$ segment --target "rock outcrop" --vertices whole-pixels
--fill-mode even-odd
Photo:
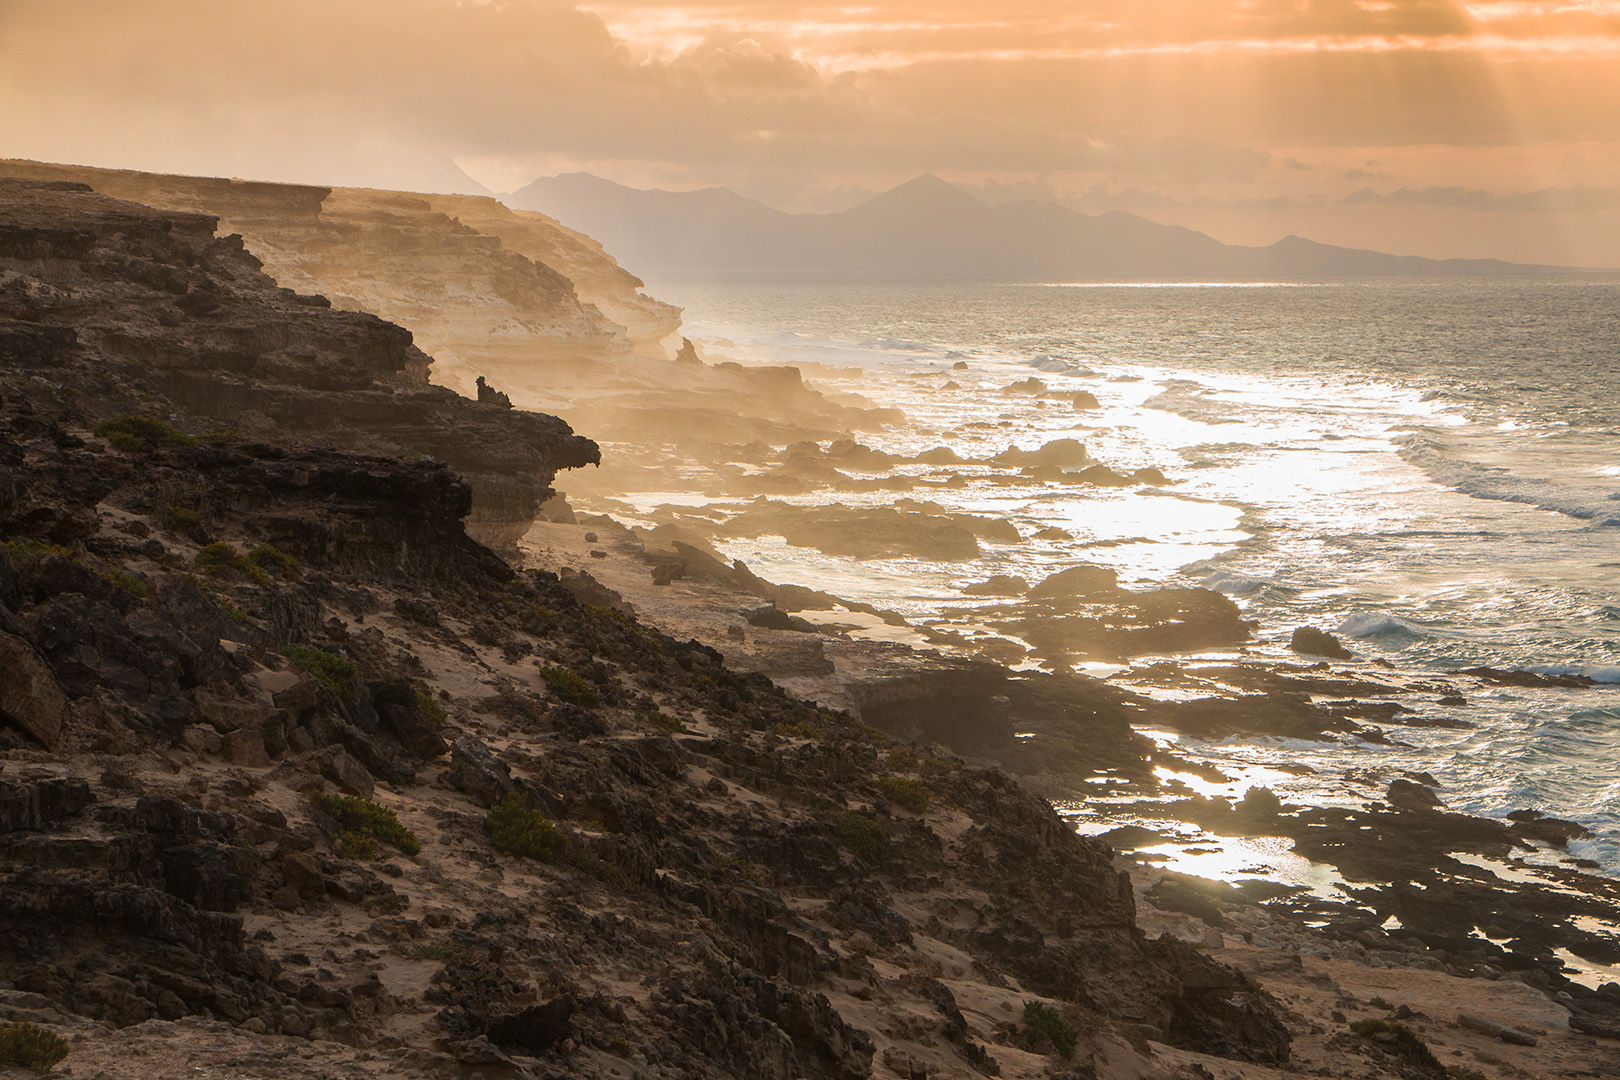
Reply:
[[[159,207],[215,215],[224,231],[239,233],[281,285],[329,296],[337,307],[368,312],[410,328],[425,351],[457,369],[493,359],[541,363],[565,359],[612,359],[636,350],[662,358],[661,341],[680,327],[680,310],[643,295],[642,284],[592,240],[539,213],[510,210],[493,198],[324,187],[169,175],[17,161],[0,161],[0,175],[87,183],[99,192]],[[470,374],[457,370],[457,381],[470,381]]]
[[[57,731],[8,695],[0,721],[0,1011],[90,1032],[74,1052],[143,1025],[221,1024],[213,1041],[263,1040],[238,1063],[258,1076],[294,1076],[305,1046],[341,1075],[626,1075],[856,1079],[890,1058],[929,1074],[1040,1076],[1056,1061],[1019,1010],[1034,997],[1081,1025],[1080,1062],[1138,1061],[1142,1031],[1184,1049],[1267,1063],[1286,1059],[1290,1037],[1265,994],[1188,945],[1141,934],[1129,883],[1103,844],[1076,835],[1049,806],[998,770],[974,768],[943,750],[893,744],[855,721],[728,668],[715,649],[670,638],[624,611],[584,602],[557,576],[512,569],[459,528],[479,494],[444,463],[297,445],[314,421],[280,411],[282,431],[219,402],[357,399],[350,439],[398,446],[418,395],[423,357],[388,324],[276,291],[234,242],[214,240],[212,219],[134,207],[76,187],[2,184],[0,370],[0,629],[39,676],[29,700],[63,703]],[[515,410],[459,400],[443,417],[521,439]],[[253,438],[203,429],[203,419],[254,426]]]
[[[480,539],[497,546],[511,545],[530,524],[557,471],[599,461],[598,449],[553,417],[480,405],[427,382],[431,359],[413,344],[411,332],[365,313],[333,311],[325,298],[278,287],[236,236],[217,237],[214,217],[158,210],[97,195],[80,184],[0,180],[0,356],[80,399],[88,415],[157,417],[176,428],[175,440],[218,430],[249,438],[297,439],[356,451],[433,458],[453,466],[473,488],[469,526]],[[254,190],[251,206],[285,207],[285,192]]]

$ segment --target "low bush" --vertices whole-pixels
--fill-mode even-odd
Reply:
[[[340,697],[349,698],[355,694],[358,667],[353,661],[322,649],[301,645],[292,645],[284,648],[284,654],[303,669],[313,678],[327,687]]]
[[[147,417],[127,415],[116,419],[105,420],[97,424],[94,430],[95,435],[105,439],[117,449],[128,452],[148,451],[162,445],[191,445],[196,441],[194,437],[185,434],[165,422]]]
[[[555,859],[568,846],[569,836],[542,813],[530,807],[526,798],[515,792],[506,795],[487,812],[484,825],[493,845],[498,851],[523,857],[547,860]]]
[[[200,549],[194,560],[197,566],[209,573],[217,575],[238,574],[260,584],[269,582],[269,576],[260,566],[238,552],[234,546],[228,542],[218,541],[209,544]]]
[[[839,818],[834,830],[837,841],[854,856],[867,863],[877,863],[888,853],[891,839],[881,825],[872,818],[854,811],[848,811]]]
[[[1026,1001],[1023,1018],[1032,1041],[1037,1043],[1043,1040],[1049,1042],[1063,1058],[1070,1060],[1073,1056],[1079,1033],[1075,1027],[1064,1020],[1055,1008],[1038,1001]]]
[[[774,725],[774,730],[779,734],[791,737],[810,739],[815,739],[819,737],[817,730],[809,725],[784,722]]]
[[[427,693],[416,693],[414,700],[417,711],[436,727],[442,727],[448,720],[448,712],[441,706]]]
[[[574,672],[560,666],[541,666],[539,672],[554,696],[567,703],[583,706],[596,706],[601,700],[596,690],[586,679]]]
[[[52,555],[66,559],[74,559],[74,551],[67,547],[36,540],[19,540],[6,542],[0,545],[11,557],[20,561],[30,562],[48,555]]]
[[[314,790],[309,797],[317,812],[338,827],[332,837],[334,848],[363,852],[369,847],[370,854],[355,857],[370,857],[375,854],[377,841],[387,843],[406,855],[413,856],[421,852],[421,845],[414,832],[402,824],[392,810],[368,799],[345,795],[333,795]]]
[[[246,556],[247,560],[260,569],[284,579],[293,580],[301,576],[301,568],[296,559],[267,543],[259,543]]]
[[[201,523],[200,514],[194,510],[168,504],[161,513],[160,521],[164,528],[172,532],[189,532],[200,527]]]
[[[921,814],[926,811],[931,801],[932,791],[926,784],[916,780],[895,776],[886,776],[878,780],[878,787],[889,801],[914,814]]]
[[[689,729],[683,721],[659,710],[653,709],[641,714],[641,719],[650,724],[673,734],[687,733]]]
[[[71,1047],[66,1039],[40,1026],[26,1022],[11,1024],[0,1024],[0,1064],[18,1065],[42,1072],[48,1071],[68,1056]]]
[[[147,585],[142,579],[126,572],[117,570],[109,570],[106,575],[107,579],[116,587],[137,598],[144,599],[149,596],[149,589]]]

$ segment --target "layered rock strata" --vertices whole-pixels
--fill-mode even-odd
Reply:
[[[358,451],[415,455],[449,463],[473,490],[469,524],[475,535],[496,546],[511,545],[527,528],[557,471],[599,461],[597,447],[553,417],[475,403],[427,382],[431,359],[415,346],[409,331],[365,313],[334,311],[325,298],[278,287],[237,236],[217,237],[214,217],[153,209],[108,198],[75,183],[0,181],[0,355],[50,383],[69,385],[98,416],[137,414],[162,418],[183,436],[228,430],[242,437],[295,439]]]

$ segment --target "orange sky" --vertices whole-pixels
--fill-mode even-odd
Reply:
[[[725,185],[787,209],[836,209],[926,170],[967,185],[991,200],[1036,195],[1086,210],[1125,209],[1239,242],[1268,243],[1287,233],[1401,252],[1620,266],[1620,0],[937,0],[843,5],[752,0],[696,4],[617,0],[587,4],[461,0],[0,0],[0,155],[155,169],[392,186],[442,186],[446,155],[493,189],[509,190],[538,175],[579,168],[640,186]]]

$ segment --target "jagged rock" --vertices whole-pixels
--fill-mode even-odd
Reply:
[[[1011,447],[990,459],[995,464],[1017,466],[1055,466],[1061,468],[1083,464],[1088,457],[1084,443],[1071,437],[1050,441],[1038,449],[1027,450]]]
[[[451,743],[451,765],[446,777],[452,786],[471,795],[485,806],[492,805],[516,789],[508,766],[493,754],[484,743],[472,736],[462,736]]]
[[[576,1007],[573,997],[565,995],[544,1003],[526,1008],[516,1013],[490,1018],[487,1036],[492,1043],[532,1055],[542,1054],[570,1034],[570,1020]]]
[[[9,633],[0,632],[0,685],[0,720],[19,726],[47,749],[55,746],[67,716],[68,701],[48,668],[28,642]]]
[[[1385,795],[1385,801],[1398,809],[1411,810],[1425,810],[1443,806],[1442,802],[1428,786],[1398,777],[1390,783]]]
[[[283,860],[282,866],[288,887],[294,889],[300,898],[306,900],[316,899],[324,895],[326,888],[326,879],[321,870],[319,861],[313,854],[306,852],[289,853]]]
[[[493,545],[510,545],[531,524],[557,470],[599,461],[596,444],[576,436],[557,418],[513,410],[484,408],[426,380],[430,359],[412,343],[412,333],[370,315],[314,306],[278,287],[236,238],[216,239],[214,216],[156,210],[59,185],[3,179],[0,197],[9,207],[15,251],[48,250],[60,261],[52,280],[78,275],[79,285],[70,292],[57,287],[29,292],[27,301],[0,297],[0,315],[51,325],[71,323],[83,352],[138,364],[144,393],[102,403],[129,413],[147,413],[152,395],[194,416],[194,430],[234,429],[245,434],[280,437],[303,435],[329,445],[431,457],[454,465],[473,487],[470,528]],[[233,297],[230,305],[168,308],[169,300],[195,285]],[[173,318],[129,320],[95,318],[96,310],[172,309]],[[17,359],[61,373],[60,350]],[[29,260],[0,252],[0,269],[32,274]],[[58,237],[60,221],[74,220],[71,240]]]

